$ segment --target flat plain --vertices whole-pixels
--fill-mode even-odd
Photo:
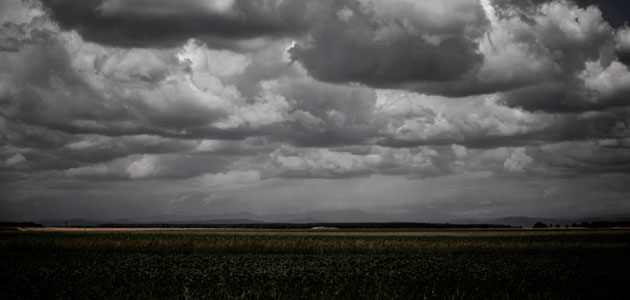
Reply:
[[[216,229],[116,229],[42,228],[40,229],[0,230],[0,299],[630,299],[630,229],[473,229],[389,230],[372,229],[350,230],[330,229],[316,230]]]

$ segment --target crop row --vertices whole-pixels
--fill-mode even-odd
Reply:
[[[178,234],[155,233],[151,234],[130,232],[107,232],[73,233],[59,232],[33,233],[16,232],[0,235],[0,249],[15,250],[26,249],[47,251],[53,249],[69,250],[104,251],[179,253],[192,253],[196,252],[232,254],[236,253],[269,254],[359,254],[418,253],[438,251],[570,251],[591,248],[630,248],[630,234],[557,235],[525,236],[460,236],[456,237],[432,236],[373,236],[285,235],[201,234],[182,233]]]

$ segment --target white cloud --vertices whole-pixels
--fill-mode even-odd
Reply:
[[[451,147],[453,152],[455,156],[458,160],[463,160],[468,158],[468,153],[466,147],[460,145],[454,144]]]
[[[131,179],[140,179],[149,177],[155,175],[159,172],[160,168],[157,157],[150,155],[142,155],[140,158],[134,161],[127,167],[126,171]]]
[[[304,177],[348,177],[365,175],[377,173],[388,173],[409,175],[413,177],[424,177],[440,175],[444,173],[434,164],[434,158],[439,156],[438,152],[428,147],[420,147],[412,149],[397,149],[373,146],[366,153],[355,153],[343,151],[335,151],[325,148],[298,148],[287,146],[283,146],[269,154],[269,160],[265,166],[266,171],[272,176],[289,177],[293,176]]]
[[[404,91],[384,90],[379,90],[375,110],[379,116],[383,116],[387,125],[379,129],[384,133],[399,140],[408,141],[425,141],[445,140],[458,143],[465,142],[474,142],[476,138],[499,137],[506,137],[540,131],[552,125],[554,120],[552,116],[539,113],[526,112],[519,108],[511,108],[498,104],[496,94],[471,97],[463,99],[451,99],[443,97],[422,95]]]
[[[346,7],[344,7],[344,8],[337,11],[336,14],[337,18],[342,21],[347,22],[348,22],[350,18],[354,15],[353,11]]]
[[[274,93],[267,88],[268,83],[262,83],[263,90],[259,96],[255,97],[253,103],[243,105],[236,107],[226,119],[219,121],[214,124],[217,128],[223,129],[244,127],[253,128],[258,128],[269,125],[286,121],[289,119],[288,113],[292,107],[291,103],[283,96]]]
[[[141,80],[154,82],[164,78],[169,72],[168,62],[162,57],[160,57],[160,52],[147,49],[118,49],[110,51],[107,55],[101,56],[95,59],[96,68],[100,71],[102,75],[120,81],[132,81]]]
[[[33,19],[44,16],[45,12],[42,10],[41,5],[39,1],[29,0],[3,0],[0,4],[0,24],[12,23],[21,24],[28,23],[32,21]]]
[[[526,170],[526,169],[534,160],[529,156],[525,152],[525,148],[521,147],[513,150],[511,156],[507,159],[505,161],[503,165],[504,169],[511,172],[522,172]]]
[[[193,72],[198,73],[207,73],[219,77],[224,78],[242,74],[252,62],[252,57],[248,54],[237,53],[227,50],[218,50],[208,49],[205,44],[200,44],[197,40],[191,39],[185,44],[177,54],[177,57],[181,63],[188,64],[192,67]]]
[[[542,198],[548,198],[558,194],[562,191],[561,190],[558,186],[553,186],[548,188],[543,191]]]
[[[102,164],[93,165],[80,167],[79,167],[66,170],[65,173],[67,176],[74,177],[81,177],[85,178],[98,177],[103,177],[107,176],[111,174],[110,169],[106,165]]]
[[[213,174],[206,174],[199,177],[199,180],[202,187],[223,188],[246,187],[246,186],[261,180],[260,172],[253,170],[242,171],[238,170],[228,171],[228,172]]]
[[[21,153],[17,153],[12,156],[6,159],[5,163],[7,164],[5,165],[15,165],[26,161],[26,159]]]
[[[581,76],[584,81],[586,87],[599,92],[604,97],[610,97],[621,91],[630,91],[630,72],[627,66],[617,61],[613,61],[609,66],[603,67],[599,61],[587,62],[585,70],[582,72]],[[593,100],[597,101],[597,98]]]

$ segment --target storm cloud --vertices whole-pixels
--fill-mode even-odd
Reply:
[[[44,5],[50,10],[52,16],[62,27],[76,30],[87,40],[118,46],[131,47],[166,47],[178,45],[190,38],[206,39],[212,47],[236,47],[235,41],[253,39],[260,37],[279,37],[296,34],[304,30],[320,10],[317,6],[326,7],[326,3],[318,4],[300,0],[282,1],[261,1],[227,0],[214,1],[188,0],[175,2],[166,0],[156,1],[94,0],[85,1],[64,0],[43,0]]]
[[[215,215],[246,212],[257,214],[359,211],[405,216],[405,220],[432,221],[525,214],[554,217],[629,213],[630,137],[630,30],[622,3],[560,0],[532,1],[488,0],[409,1],[198,0],[170,1],[97,0],[9,0],[0,2],[0,218],[13,220],[85,217],[136,218],[163,215]]]

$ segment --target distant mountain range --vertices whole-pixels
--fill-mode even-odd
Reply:
[[[216,214],[186,217],[187,216],[167,215],[129,219],[86,219],[82,218],[66,219],[35,220],[34,222],[49,226],[97,226],[105,224],[223,224],[247,224],[280,223],[306,224],[313,223],[365,223],[376,222],[383,223],[392,222],[425,223],[477,224],[506,225],[517,227],[532,227],[535,223],[539,222],[554,226],[557,224],[561,226],[577,224],[584,222],[630,222],[630,216],[614,216],[592,217],[565,219],[557,218],[541,218],[521,216],[514,216],[498,218],[473,218],[469,219],[425,218],[409,213],[372,213],[355,210],[342,210],[338,211],[314,211],[297,214],[284,214],[258,215],[247,213]]]
[[[68,219],[70,220],[45,220],[38,222],[45,226],[52,227],[84,227],[99,226],[111,224],[112,225],[116,224],[120,225],[131,224],[175,224],[179,225],[192,224],[255,224],[266,223],[262,221],[247,219],[209,219],[181,220],[149,221],[123,219],[109,220]]]

